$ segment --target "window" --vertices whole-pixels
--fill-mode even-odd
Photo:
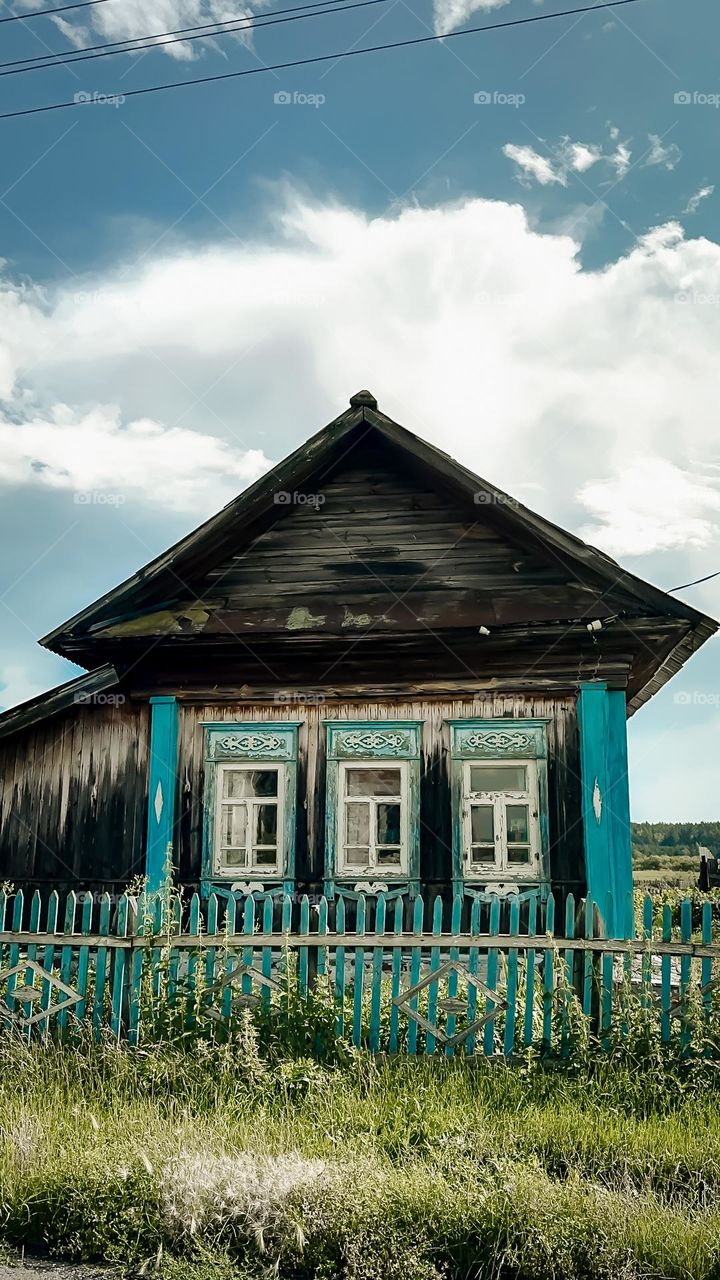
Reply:
[[[361,891],[418,894],[420,866],[420,772],[421,722],[393,720],[355,721],[328,718],[325,722],[327,739],[326,808],[324,893],[333,899],[338,892],[352,896]]]
[[[263,893],[294,892],[295,884],[298,730],[298,722],[220,722],[205,723],[205,767],[202,875],[202,892],[225,895],[241,891]]]
[[[248,764],[225,763],[219,766],[217,776],[217,831],[216,836],[217,870],[221,875],[238,871],[278,871],[278,832],[282,830],[282,816],[280,812],[282,788],[282,765],[263,765],[259,767]]]
[[[538,809],[537,767],[535,761],[484,760],[478,763],[466,761],[463,766],[464,857],[466,873],[500,872],[509,878],[537,878],[540,868]]]
[[[512,717],[490,719],[449,720],[453,825],[452,865],[454,893],[475,895],[490,892],[541,892],[549,879],[548,774],[547,719]]]
[[[358,762],[342,762],[340,770],[340,872],[381,871],[385,875],[401,874],[407,872],[407,766],[405,762],[385,763],[376,761]]]

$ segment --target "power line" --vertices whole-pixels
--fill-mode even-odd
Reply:
[[[674,592],[686,589],[713,579],[720,576],[720,570],[688,583],[668,589],[668,592]]]
[[[76,0],[76,2],[65,6],[49,9],[34,10],[23,14],[18,14],[0,18],[0,23],[7,23],[15,21],[23,21],[40,16],[49,16],[53,14],[64,12],[107,2],[107,0]]]
[[[227,80],[343,59],[373,53],[429,43],[467,35],[531,24],[591,12],[598,12],[641,2],[641,0],[603,0],[603,3],[591,4],[571,9],[535,15],[529,17],[385,43],[380,45],[353,49],[275,64],[191,79],[164,83],[137,89],[129,89],[117,94],[105,94],[72,99],[57,103],[0,113],[0,120],[50,112],[57,110],[103,103],[114,97],[124,99],[179,88],[184,88],[206,83],[216,83]]]
[[[208,23],[186,28],[160,32],[67,51],[61,51],[0,63],[0,75],[9,75],[31,70],[42,70],[48,67],[70,65],[74,62],[88,60],[92,57],[110,56],[117,53],[133,53],[179,42],[166,36],[190,40],[223,35],[267,25],[275,25],[274,14],[298,14],[302,10],[318,10],[318,17],[324,12],[339,12],[346,8],[360,7],[355,3],[343,3],[334,8],[328,7],[336,4],[336,0],[313,0],[313,2],[282,9],[272,10],[240,19],[229,19],[224,23]],[[286,17],[283,21],[294,20]],[[145,40],[147,44],[137,44]],[[244,25],[227,25],[231,23]]]

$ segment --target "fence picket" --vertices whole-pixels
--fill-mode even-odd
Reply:
[[[703,957],[701,964],[701,990],[705,1023],[704,1033],[706,1041],[705,1048],[706,1056],[710,1051],[710,1047],[707,1042],[710,1032],[710,1019],[712,1015],[713,1004],[712,985],[712,970],[713,962],[712,957]],[[712,917],[712,903],[705,901],[702,908],[701,936],[703,945],[708,946],[712,945],[713,926]]]
[[[106,982],[108,971],[109,950],[107,946],[100,945],[97,950],[95,962],[95,977],[92,1020],[95,1037],[100,1038],[105,1012],[105,1002]],[[101,900],[99,922],[99,933],[102,938],[110,935],[110,921],[111,905],[109,893],[104,893]]]
[[[410,969],[410,987],[416,986],[420,979],[422,953],[420,944],[412,946]],[[414,903],[413,916],[413,933],[416,937],[422,934],[424,918],[424,900],[419,894]],[[414,1056],[417,1052],[417,1041],[418,1025],[415,1017],[409,1017],[407,1031],[407,1043],[408,1053]],[[410,1010],[416,1014],[418,1010],[419,998],[417,994],[410,998],[409,1005]]]
[[[536,958],[535,948],[528,946],[525,962],[525,980],[526,984],[525,999],[525,1010],[523,1036],[523,1044],[526,1048],[531,1046],[533,1040]],[[528,924],[527,928],[528,940],[536,935],[537,923],[537,897],[532,897],[528,905]]]
[[[518,948],[511,948],[508,954],[507,967],[507,986],[506,993],[507,1007],[505,1019],[503,1050],[506,1057],[510,1057],[514,1053],[515,1043],[516,1009],[518,982]],[[511,936],[519,934],[520,908],[519,896],[515,894],[510,904],[509,931]]]
[[[692,961],[690,955],[682,955],[680,961],[680,977],[679,1012],[681,1027],[680,1037],[681,1051],[685,1056],[690,1050],[692,1036],[690,1018],[689,1001],[692,972]],[[690,942],[692,937],[692,903],[686,897],[681,904],[680,912],[681,942]]]
[[[432,1026],[436,1025],[439,981],[435,979],[429,983],[428,989],[427,1021]],[[442,933],[443,913],[443,902],[441,896],[437,893],[433,906],[432,934],[436,936]],[[430,956],[430,974],[435,973],[440,965],[440,946],[432,946]],[[433,1054],[436,1048],[436,1037],[429,1029],[426,1033],[425,1048],[425,1054]]]
[[[574,953],[572,949],[566,948],[564,955],[564,987],[562,999],[561,1020],[561,1053],[563,1057],[567,1057],[570,1049],[570,1007],[574,990]],[[566,898],[565,923],[565,939],[574,939],[575,915],[575,903],[574,896],[571,891]]]
[[[309,982],[309,950],[308,946],[299,947],[298,970],[299,991],[302,996],[307,996]],[[310,912],[308,895],[304,894],[301,899],[300,908],[300,933],[306,935],[310,932]]]
[[[361,944],[355,947],[354,955],[353,978],[354,987],[353,996],[353,1044],[358,1047],[362,1044],[362,1013],[365,951]],[[366,905],[364,896],[360,896],[357,901],[356,934],[358,938],[362,937],[365,933]]]
[[[268,895],[265,900],[263,907],[263,933],[268,934],[272,933],[274,908],[273,907],[273,899]],[[272,948],[267,945],[262,948],[261,968],[263,976],[268,980],[272,980],[273,962]],[[272,994],[271,988],[263,983],[261,995],[263,1004],[266,1009],[270,1006]]]
[[[369,1048],[371,1052],[378,1052],[380,1044],[380,1025],[382,982],[383,954],[384,950],[383,945],[377,945],[373,948]],[[375,928],[375,936],[384,935],[386,918],[386,905],[385,894],[381,892],[377,898]]]
[[[21,932],[24,909],[24,895],[22,889],[16,892],[13,908],[12,923],[13,934]],[[7,1002],[11,1013],[15,1013],[14,991],[17,985],[17,974],[11,973],[7,982]],[[8,968],[12,970],[18,966],[20,959],[20,947],[18,943],[14,943],[9,947],[8,962]]]
[[[46,915],[46,932],[51,935],[56,934],[59,911],[59,897],[57,891],[53,891],[49,897]],[[42,967],[48,973],[52,973],[54,966],[55,949],[53,945],[47,945],[43,950]],[[53,986],[48,980],[44,980],[42,986],[41,1011],[47,1011],[52,1001]],[[45,1033],[49,1030],[50,1020],[49,1016],[39,1021],[38,1027]]]
[[[126,971],[126,958],[125,949],[118,948],[114,950],[113,961],[112,1000],[111,1030],[114,1036],[119,1040],[123,1021],[123,1006]],[[115,933],[118,938],[127,937],[129,906],[127,895],[123,895],[118,904]]]
[[[463,900],[461,895],[455,895],[453,899],[451,921],[451,931],[453,935],[459,935],[462,923]],[[448,1001],[456,1000],[458,996],[458,971],[454,969],[449,972],[447,987]],[[448,1015],[446,1029],[447,1039],[451,1040],[455,1035],[457,1030],[457,1018],[451,1007]],[[450,947],[449,958],[459,964],[460,954],[458,946]],[[446,1056],[454,1056],[455,1048],[454,1044],[447,1044],[445,1050]]]
[[[328,903],[326,897],[323,896],[318,905],[318,935],[324,937],[328,931]],[[328,964],[328,950],[327,946],[319,944],[317,951],[317,974],[319,978],[325,978],[327,974]]]
[[[609,1047],[612,1022],[614,986],[614,968],[615,956],[613,951],[603,953],[601,963],[601,990],[600,1001],[601,1017],[600,1032],[604,1047]],[[613,919],[613,905],[612,896],[608,893],[602,917],[605,921]],[[606,937],[606,930],[602,930]]]
[[[344,946],[337,946],[335,953],[335,995],[337,1008],[336,1019],[336,1033],[340,1039],[345,1036],[345,985],[346,981],[345,962],[346,951]],[[336,931],[341,935],[345,934],[346,920],[345,900],[341,897],[337,900],[336,909]]]
[[[584,952],[583,959],[582,1002],[583,1015],[589,1020],[592,1015],[592,1007],[594,990],[595,966],[593,952],[589,949]],[[592,940],[594,936],[596,914],[592,898],[586,897],[584,911],[584,936],[586,940]]]
[[[661,1036],[663,1043],[668,1043],[671,1037],[670,1016],[671,994],[671,957],[667,954],[663,954],[661,962]],[[663,905],[662,918],[662,940],[670,943],[672,935],[672,911],[668,903]]]
[[[198,952],[193,949],[188,952],[187,969],[187,989],[185,1023],[188,1028],[192,1028],[196,1026],[198,972]],[[200,939],[201,931],[200,897],[196,891],[190,900],[188,918],[188,926],[187,933],[189,937]]]
[[[543,1002],[542,1025],[542,1044],[545,1051],[551,1049],[552,1039],[552,1020],[554,989],[554,966],[555,962],[554,931],[555,903],[554,896],[551,892],[548,897],[546,908],[546,932],[550,945],[545,948],[543,962]]]
[[[89,945],[81,945],[78,951],[76,985],[80,999],[74,1010],[75,1016],[80,1023],[85,1020],[87,1005],[87,995],[90,953]],[[93,898],[90,893],[86,893],[83,900],[81,918],[81,934],[86,937],[90,934],[91,930],[93,903]]]
[[[486,1000],[486,1007],[485,1011],[488,1018],[483,1031],[483,1052],[486,1057],[492,1056],[494,1052],[496,1035],[495,1016],[496,1004],[492,996],[496,991],[497,987],[498,965],[498,951],[490,943],[487,961],[486,986],[491,994]],[[489,929],[490,938],[495,940],[500,930],[500,901],[498,896],[493,894],[491,898]]]
[[[470,917],[470,935],[472,939],[476,939],[480,932],[482,905],[480,898],[475,896],[472,901]],[[477,1013],[478,990],[474,982],[470,982],[468,989],[468,1000],[467,1021],[470,1026],[476,1021]],[[479,960],[479,949],[476,943],[470,946],[468,957],[468,973],[474,978],[478,978]],[[476,1034],[474,1031],[466,1040],[466,1054],[474,1055],[476,1048]]]
[[[394,1053],[398,1052],[399,1029],[399,1010],[396,1003],[400,991],[402,974],[402,950],[400,946],[394,946],[392,950],[392,971],[389,1040],[389,1052]],[[401,934],[403,929],[404,906],[402,896],[398,896],[395,901],[393,931],[394,935]]]
[[[643,937],[648,944],[642,958],[641,973],[642,982],[641,999],[641,1007],[646,1011],[651,1008],[652,1000],[652,948],[653,926],[653,907],[652,900],[648,893],[643,900]]]
[[[60,980],[64,985],[69,986],[72,976],[72,971],[74,952],[72,944],[66,944],[61,948]],[[64,933],[71,936],[75,931],[75,916],[77,905],[76,892],[72,891],[67,894],[64,924]],[[60,1033],[64,1033],[67,1028],[70,1010],[66,1007],[60,1010],[57,1015],[57,1025]],[[66,999],[64,991],[58,999],[62,1000]]]
[[[128,1040],[131,1045],[137,1045],[139,1041],[140,1029],[140,1011],[142,982],[145,956],[144,949],[138,948],[131,954],[129,966],[128,981]],[[144,936],[145,926],[146,904],[146,896],[144,892],[139,897],[136,908],[135,917],[135,931]]]

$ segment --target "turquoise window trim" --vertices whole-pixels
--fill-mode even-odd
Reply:
[[[547,746],[547,718],[504,718],[482,719],[467,718],[447,720],[450,731],[452,833],[452,877],[454,894],[468,893],[474,897],[478,891],[471,887],[489,878],[485,874],[474,877],[467,876],[464,863],[463,803],[463,767],[468,761],[495,760],[533,760],[537,767],[538,799],[538,818],[541,869],[538,883],[534,887],[519,881],[521,897],[530,894],[543,898],[547,895],[550,879],[549,848]]]
[[[271,893],[277,892],[294,893],[295,887],[297,800],[298,722],[253,722],[204,722],[202,727],[205,738],[205,770],[202,871],[201,889],[204,894],[215,893],[228,898],[238,892]],[[268,873],[240,869],[231,875],[220,875],[214,867],[218,764],[233,763],[281,765],[283,778],[282,799],[282,830],[278,832],[279,866]],[[242,886],[233,891],[233,885]]]
[[[420,890],[420,773],[422,720],[400,720],[360,721],[325,719],[327,760],[326,793],[326,821],[324,895],[332,899],[340,889],[350,897],[356,896],[355,884],[367,885],[363,892],[377,893],[379,886],[386,884],[393,897],[406,892],[415,897]],[[408,762],[407,815],[408,847],[408,869],[406,877],[385,875],[378,869],[369,876],[361,871],[337,875],[338,826],[340,821],[339,790],[340,764],[354,761]]]

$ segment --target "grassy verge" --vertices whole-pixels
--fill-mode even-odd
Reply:
[[[593,1277],[714,1280],[720,1273],[720,1112],[703,1072],[678,1075],[622,1062],[572,1072],[437,1060],[380,1062],[353,1053],[332,1069],[304,1059],[262,1058],[250,1026],[230,1045],[198,1043],[183,1050],[80,1045],[73,1049],[0,1041],[0,1239],[5,1246],[44,1247],[60,1258],[116,1262],[178,1280],[189,1269],[218,1279],[278,1275],[296,1280],[436,1280],[440,1277],[540,1280]]]

